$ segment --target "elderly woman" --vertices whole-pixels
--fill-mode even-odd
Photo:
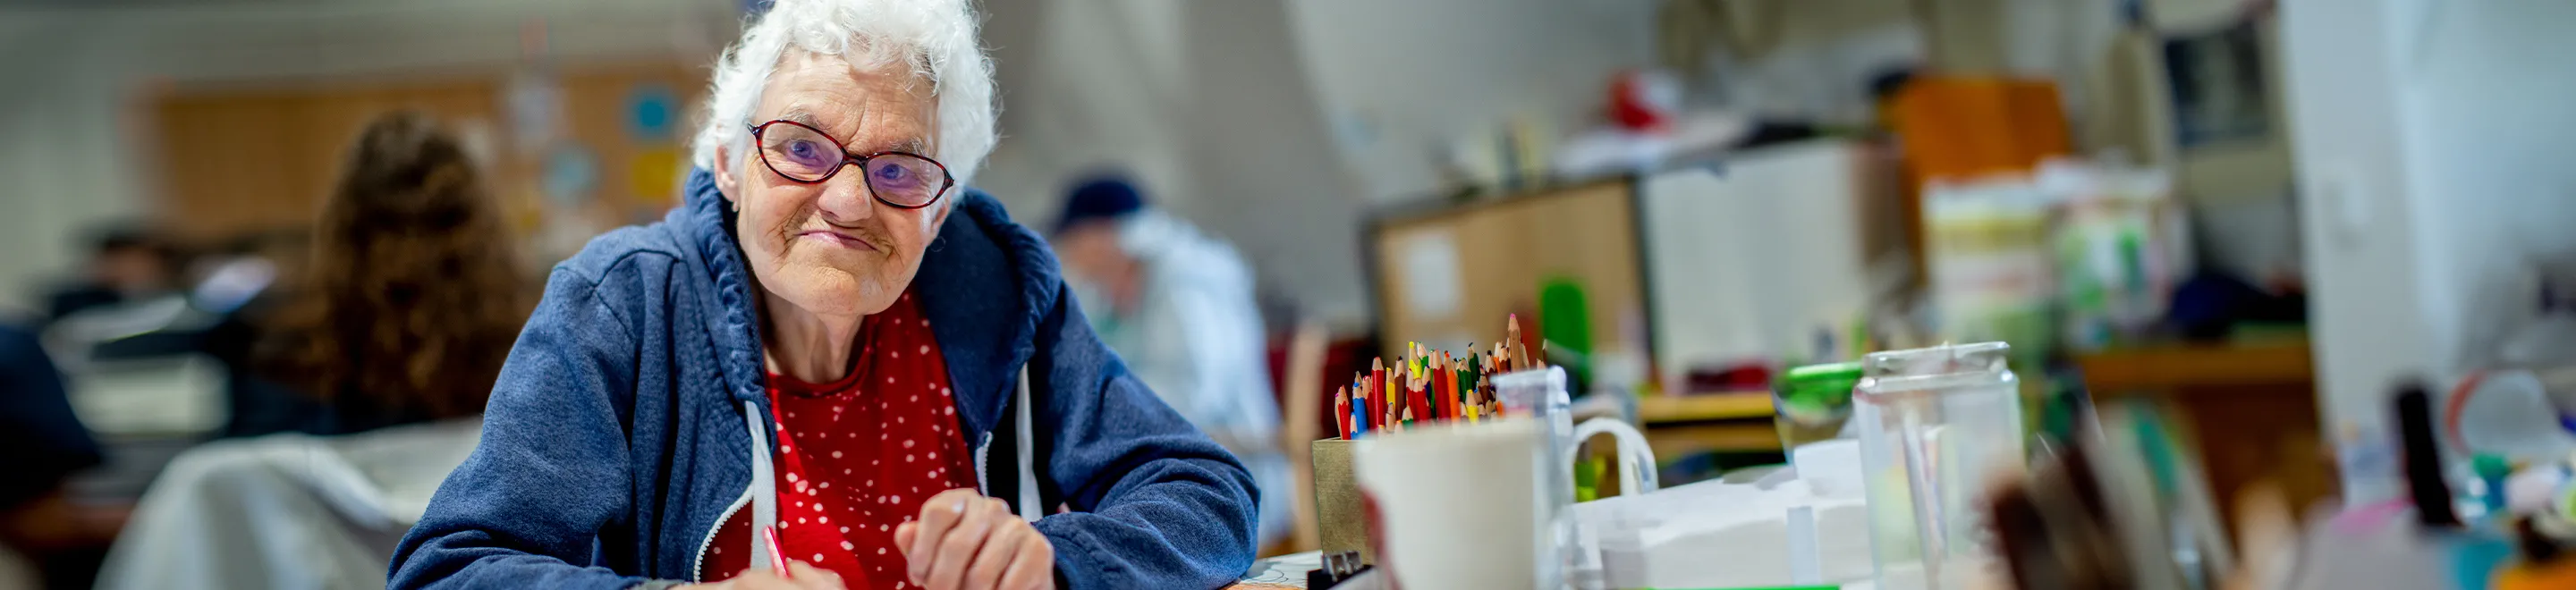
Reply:
[[[488,405],[481,447],[449,477],[393,557],[391,587],[639,588],[709,581],[742,588],[1207,588],[1225,585],[1251,564],[1258,496],[1242,464],[1159,401],[1094,336],[1068,296],[1045,243],[1008,219],[998,201],[963,187],[996,139],[992,78],[964,0],[780,0],[719,64],[684,203],[658,224],[609,232],[554,270],[540,305],[509,355]]]

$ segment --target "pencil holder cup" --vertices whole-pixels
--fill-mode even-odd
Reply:
[[[1541,459],[1550,444],[1537,419],[1512,418],[1471,424],[1452,423],[1392,433],[1371,439],[1354,453],[1354,462],[1376,546],[1377,566],[1403,588],[1539,589],[1559,587],[1556,583],[1540,584],[1538,580],[1560,580],[1561,545],[1555,542],[1553,515],[1557,511],[1542,486],[1551,467]]]
[[[1369,545],[1362,501],[1355,474],[1353,458],[1357,447],[1369,443],[1363,440],[1323,439],[1311,442],[1310,449],[1313,473],[1312,482],[1321,551],[1327,555],[1350,551],[1359,552],[1362,563],[1374,565],[1377,561],[1375,548]]]

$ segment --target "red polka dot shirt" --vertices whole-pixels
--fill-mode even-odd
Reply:
[[[894,526],[916,519],[924,500],[947,489],[976,487],[977,478],[957,419],[944,361],[916,302],[907,293],[886,311],[863,319],[854,368],[847,377],[834,383],[810,384],[779,374],[769,375],[769,396],[777,430],[778,541],[785,557],[835,571],[849,588],[909,589],[904,557],[892,541]],[[750,566],[750,510],[741,510],[720,531],[706,558],[701,580],[727,580]]]

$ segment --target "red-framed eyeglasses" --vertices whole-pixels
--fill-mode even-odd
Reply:
[[[795,121],[774,120],[749,127],[763,163],[774,172],[792,181],[807,184],[822,183],[837,174],[843,167],[855,165],[861,170],[866,185],[876,200],[897,208],[916,209],[932,204],[954,185],[954,178],[942,164],[928,157],[903,151],[884,151],[865,154],[854,154],[841,147],[842,143],[823,131]]]

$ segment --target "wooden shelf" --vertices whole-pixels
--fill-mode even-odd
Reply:
[[[1703,424],[1655,427],[1646,433],[1649,446],[1659,460],[1669,460],[1700,452],[1716,451],[1724,452],[1778,451],[1782,449],[1779,434],[1771,421],[1766,419],[1761,421],[1746,420]]]
[[[1771,392],[1760,390],[1678,396],[1651,396],[1639,398],[1638,414],[1650,446],[1658,458],[1675,458],[1703,452],[1744,452],[1777,451],[1781,449],[1779,434],[1773,422],[1774,412]]]
[[[1754,390],[1724,393],[1678,396],[1648,396],[1639,398],[1639,421],[1650,427],[1672,424],[1732,420],[1762,419],[1765,426],[1774,415],[1772,396],[1768,391]]]
[[[2304,338],[2284,339],[2197,346],[2189,345],[2158,346],[2113,350],[2077,356],[2076,361],[2087,387],[2099,393],[2150,392],[2209,386],[2298,385],[2314,383],[2314,363],[2309,342]]]

